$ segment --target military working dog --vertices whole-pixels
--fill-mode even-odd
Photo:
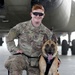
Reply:
[[[40,75],[59,75],[58,70],[57,72],[58,68],[58,63],[59,61],[57,55],[57,45],[51,40],[46,41],[43,45],[42,50],[42,55],[40,56],[39,63]]]

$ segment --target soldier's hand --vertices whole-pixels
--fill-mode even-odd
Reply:
[[[23,51],[21,50],[17,50],[16,54],[17,53],[23,53]]]

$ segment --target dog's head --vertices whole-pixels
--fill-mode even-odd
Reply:
[[[57,53],[57,45],[51,40],[46,41],[43,45],[42,50],[43,56],[48,57],[55,57]]]
[[[52,44],[47,44],[45,45],[45,49],[44,49],[46,54],[48,55],[49,54],[53,55],[55,52],[55,46],[52,42]]]

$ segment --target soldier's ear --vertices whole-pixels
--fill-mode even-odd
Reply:
[[[43,41],[44,44],[47,40],[48,42],[48,38],[47,34],[44,34]]]
[[[30,16],[32,17],[32,12],[30,12]]]

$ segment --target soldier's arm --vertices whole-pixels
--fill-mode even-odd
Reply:
[[[20,27],[16,26],[11,29],[10,30],[8,34],[6,36],[6,41],[7,47],[11,54],[17,53],[15,52],[18,50],[19,50],[17,46],[15,44],[14,39],[17,38],[18,38],[19,33],[19,29],[18,28]]]

